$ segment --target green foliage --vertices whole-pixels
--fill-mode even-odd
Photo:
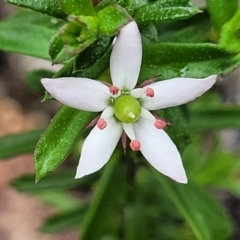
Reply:
[[[217,74],[226,74],[228,73],[240,65],[240,61],[237,54],[228,53],[216,45],[207,43],[199,44],[195,44],[165,43],[157,43],[153,44],[149,44],[143,48],[143,56],[142,69],[141,67],[140,79],[144,80],[154,76],[160,76],[161,79],[168,79],[176,77],[189,77],[202,78],[210,75]]]
[[[50,192],[56,190],[60,191],[65,190],[76,188],[86,188],[96,180],[97,180],[98,176],[97,174],[94,174],[81,179],[75,180],[73,177],[75,173],[75,169],[63,169],[65,170],[58,171],[50,174],[36,184],[35,185],[34,179],[35,181],[35,176],[33,175],[23,175],[20,177],[12,181],[11,184],[15,189],[21,192],[30,193],[35,193],[33,194],[39,193],[43,191],[45,192],[49,191]]]
[[[99,11],[97,14],[99,25],[99,33],[104,36],[112,36],[118,32],[118,30],[128,23],[131,19],[129,15],[125,9],[116,4],[112,5],[110,5]]]
[[[225,213],[221,208],[219,204],[214,200],[199,187],[195,183],[190,182],[186,185],[180,185],[175,183],[168,179],[164,178],[155,171],[154,172],[160,183],[164,192],[171,200],[181,214],[192,228],[198,240],[210,240],[215,239],[224,240],[228,238],[231,232],[231,226],[227,217]]]
[[[52,234],[57,233],[62,231],[71,229],[79,227],[79,224],[82,220],[87,210],[88,206],[80,206],[82,207],[75,208],[71,210],[66,211],[56,214],[51,217],[47,219],[41,228],[41,231],[45,233],[49,233]]]
[[[82,223],[82,227],[81,240],[97,239],[101,236],[107,236],[116,235],[117,233],[120,220],[118,216],[118,212],[123,201],[124,193],[126,186],[126,168],[123,164],[119,163],[122,155],[122,151],[117,149],[112,156],[104,171],[94,196],[93,197],[92,202],[84,218]]]
[[[52,1],[46,0],[7,0],[7,2],[18,6],[26,8],[43,13],[45,13],[51,16],[59,18],[66,18],[66,15],[61,8],[58,0],[50,0]]]
[[[87,124],[91,121],[94,116],[93,113],[86,112],[70,108],[66,106],[63,106],[58,113],[54,118],[43,135],[41,137],[36,147],[34,155],[35,159],[36,179],[38,180],[45,176],[49,172],[55,170],[65,159],[70,152],[72,148],[79,136],[81,132]]]
[[[32,13],[28,14],[28,12],[24,11],[19,13],[18,13],[10,19],[0,22],[0,49],[5,51],[16,52],[22,54],[41,58],[45,59],[49,59],[48,52],[49,42],[51,37],[54,33],[54,29],[49,29],[51,28],[45,26],[47,21],[50,27],[51,19],[48,17],[44,17],[40,14]],[[21,22],[21,27],[19,27],[19,22]],[[33,22],[33,16],[35,17]]]
[[[160,0],[142,6],[138,8],[137,9],[134,14],[134,18],[137,22],[142,23],[158,22],[176,20],[185,19],[190,17],[200,12],[195,5],[191,2],[187,0]]]
[[[34,130],[17,134],[13,134],[1,137],[0,140],[0,159],[12,157],[16,155],[25,154],[33,151],[40,136],[43,132],[45,130],[41,129],[38,129],[40,130]]]
[[[60,28],[56,35],[52,38],[49,49],[49,53],[51,57],[53,64],[61,63],[69,59],[75,55],[81,52],[92,44],[96,40],[97,28],[97,21],[95,17],[89,16],[76,16],[72,15],[68,17],[69,23],[65,24],[64,26]]]
[[[96,41],[91,45],[91,46],[86,49],[80,54],[76,57],[75,63],[74,66],[76,70],[84,70],[89,68],[95,64],[96,62],[97,61],[101,59],[109,48],[111,44],[112,40],[111,42],[112,39],[108,37],[101,37]]]
[[[94,16],[95,14],[95,13],[92,2],[91,0],[67,0],[69,1],[63,0],[58,0],[59,4],[64,12],[68,15],[74,15],[79,16],[83,15],[90,16]]]

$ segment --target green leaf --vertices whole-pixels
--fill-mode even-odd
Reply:
[[[57,233],[71,229],[74,229],[79,227],[79,224],[82,220],[87,210],[87,206],[82,206],[78,208],[76,208],[71,210],[56,214],[47,219],[42,226],[41,229],[42,232],[47,233],[53,234]]]
[[[224,48],[228,51],[233,52],[240,52],[240,7],[236,12],[232,19],[223,25],[220,35],[220,40],[219,45]]]
[[[36,93],[41,94],[39,95],[44,95],[45,91],[45,90],[40,80],[43,78],[52,78],[54,74],[54,72],[42,69],[37,69],[39,70],[35,70],[28,72],[24,80],[25,80],[25,83],[29,89]]]
[[[75,188],[83,189],[87,187],[92,183],[98,178],[98,174],[92,174],[80,179],[74,179],[76,169],[65,169],[60,171],[54,172],[50,174],[36,184],[34,181],[35,180],[35,176],[31,174],[23,175],[11,181],[11,186],[15,188],[16,190],[20,192],[33,193],[35,194],[39,192],[46,191],[52,191],[67,190]]]
[[[215,187],[226,190],[236,196],[239,196],[240,190],[238,187],[240,183],[240,178],[239,180],[238,174],[240,170],[239,154],[234,153],[224,150],[224,148],[218,138],[220,137],[212,135],[211,138],[212,143],[203,153],[203,149],[205,137],[203,136],[200,138],[194,140],[186,149],[184,153],[183,158],[185,162],[188,167],[187,171],[191,178],[193,178],[200,186]],[[199,156],[197,164],[192,164],[191,169],[189,166],[197,154]]]
[[[231,54],[218,47],[217,45],[205,43],[206,44],[194,44],[164,43],[158,43],[154,44],[143,46],[143,55],[142,66],[140,74],[140,81],[145,80],[151,78],[155,76],[160,76],[160,79],[168,79],[176,77],[190,77],[201,78],[206,77],[210,75],[217,74],[227,74],[240,65],[240,55]]]
[[[112,4],[99,11],[97,14],[97,16],[99,24],[99,33],[105,36],[113,36],[118,30],[132,20],[130,16],[126,10],[120,6],[116,4]]]
[[[22,54],[41,58],[45,59],[49,59],[48,50],[49,42],[51,38],[55,31],[52,29],[48,29],[46,26],[39,24],[38,20],[41,21],[43,20],[42,15],[36,13],[35,21],[26,21],[25,14],[16,14],[13,18],[0,22],[0,50],[14,52]],[[33,18],[33,13],[26,15],[29,17]],[[19,27],[19,22],[21,23],[21,27]],[[44,17],[44,21],[46,20]]]
[[[79,199],[78,199],[75,197],[66,192],[62,191],[50,190],[51,191],[46,190],[48,191],[43,191],[35,192],[34,195],[41,199],[45,203],[54,207],[61,211],[66,211],[71,210],[78,207],[79,205]]]
[[[198,240],[213,240],[211,239],[226,240],[230,236],[231,232],[231,225],[227,216],[217,201],[213,199],[199,187],[195,183],[190,182],[186,185],[182,185],[174,182],[173,181],[162,176],[157,172],[153,170],[160,183],[162,187],[162,193],[168,196],[189,225],[190,225]]]
[[[213,26],[217,34],[219,33],[221,28],[227,21],[231,19],[237,9],[238,5],[238,0],[230,0],[232,1],[224,0],[207,0],[206,3],[207,3],[207,7]]]
[[[149,239],[148,234],[147,234],[149,230],[148,229],[146,217],[146,212],[145,207],[140,199],[138,200],[137,198],[137,200],[132,203],[134,204],[128,205],[128,206],[124,208],[124,234],[125,232],[124,240],[131,240],[135,239],[140,240],[144,240]]]
[[[134,2],[131,0],[119,0],[118,3],[120,5],[127,10],[130,15],[133,15],[134,9],[135,5],[134,7]]]
[[[146,23],[157,22],[168,21],[184,19],[189,18],[194,15],[200,12],[195,5],[187,0],[160,0],[155,2],[147,4],[142,6],[137,9],[136,10],[134,14],[134,19],[139,23]]]
[[[123,164],[119,163],[122,154],[122,150],[117,149],[113,154],[110,160],[105,167],[104,171],[101,178],[99,182],[91,204],[82,222],[81,235],[80,240],[94,240],[101,239],[100,237],[105,235],[110,235],[117,232],[119,225],[118,212],[123,201],[123,194],[125,189],[127,185],[126,180],[126,168]]]
[[[88,123],[93,119],[95,114],[70,108],[63,105],[58,113],[53,119],[51,123],[48,127],[44,134],[39,141],[36,147],[34,155],[35,159],[36,179],[38,180],[45,176],[49,172],[55,170],[62,162],[67,156],[70,152],[74,144],[78,138],[81,132]]]
[[[195,15],[189,19],[184,20],[165,23],[161,23],[157,24],[158,32],[158,40],[159,42],[163,42],[188,43],[204,43],[209,42],[209,35],[208,33],[211,27],[211,23],[207,12],[203,12],[203,13]]]
[[[5,158],[9,158],[20,154],[24,154],[28,153],[33,152],[34,149],[36,144],[44,130],[42,129],[38,129],[40,130],[34,130],[18,134],[13,134],[5,136],[0,138],[0,159]]]
[[[79,16],[82,15],[89,16],[93,16],[95,15],[95,11],[91,0],[58,0],[61,7],[64,12],[68,15],[75,15]]]
[[[22,7],[26,8],[43,13],[45,13],[51,16],[64,19],[65,17],[66,19],[66,15],[62,10],[58,2],[58,0],[5,0],[9,3]]]
[[[57,29],[57,28],[65,23],[65,21],[61,19],[57,19],[42,13],[33,11],[28,9],[19,9],[19,10],[9,17],[8,20],[19,22],[19,20],[21,20],[21,24],[24,23],[29,23],[40,26],[46,27],[52,29]]]
[[[76,57],[75,63],[74,67],[75,71],[87,69],[94,65],[106,52],[110,46],[112,41],[112,39],[108,37],[99,37],[97,41],[94,42],[91,46],[86,49]]]
[[[235,106],[227,105],[228,106],[221,105],[223,106],[213,107],[207,107],[204,109],[195,109],[190,110],[189,115],[190,126],[191,128],[204,129],[214,129],[235,128],[239,128],[240,126],[240,108],[239,106]]]
[[[69,59],[75,55],[81,52],[89,46],[96,40],[97,36],[97,21],[95,17],[87,16],[76,16],[72,15],[68,18],[69,22],[59,29],[59,30],[50,42],[49,53],[52,59],[53,63],[61,63]]]
[[[95,11],[98,12],[103,9],[109,5],[114,4],[118,3],[117,2],[116,0],[103,0],[99,2],[95,7]]]
[[[71,58],[74,54],[72,54],[68,53],[64,46],[64,43],[59,33],[59,32],[55,34],[51,39],[49,47],[49,54],[52,60],[52,63],[55,64],[62,63],[67,60]]]

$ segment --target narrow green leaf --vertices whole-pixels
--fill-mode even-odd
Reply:
[[[56,214],[47,219],[42,226],[41,229],[42,232],[47,233],[53,234],[72,229],[78,228],[87,210],[87,206],[88,208],[87,204],[86,206],[82,206],[71,210]]]
[[[30,23],[36,25],[43,26],[52,29],[56,29],[58,28],[65,23],[65,21],[61,19],[54,18],[45,14],[40,13],[42,12],[38,12],[28,9],[20,8],[18,11],[14,12],[14,14],[9,17],[8,20],[17,22],[21,21],[21,25],[23,23]]]
[[[119,0],[118,3],[120,5],[127,10],[130,15],[133,15],[134,9],[135,5],[134,7],[134,2],[131,0]]]
[[[63,0],[58,0],[59,3],[63,11],[68,15],[75,15],[79,16],[82,15],[89,16],[93,16],[95,15],[95,11],[91,0],[67,0],[69,1]]]
[[[58,190],[67,190],[75,188],[79,188],[79,189],[88,187],[91,184],[97,179],[99,175],[97,174],[92,174],[80,179],[74,179],[76,169],[63,169],[63,170],[51,173],[36,184],[34,180],[35,180],[35,176],[32,174],[23,175],[11,181],[11,186],[15,188],[17,191],[21,192],[32,193],[36,194],[37,192]]]
[[[147,4],[137,8],[134,14],[134,19],[139,23],[144,23],[159,22],[177,20],[189,18],[194,15],[200,12],[195,5],[187,0],[161,0],[151,3]]]
[[[24,154],[28,153],[33,152],[34,149],[38,140],[39,140],[41,134],[43,133],[44,129],[40,129],[38,130],[34,130],[17,134],[13,134],[5,136],[0,138],[0,159],[7,158],[9,158],[20,154]]]
[[[95,7],[95,11],[98,12],[108,6],[109,5],[118,3],[117,2],[117,0],[103,0],[99,2]]]
[[[158,38],[159,42],[163,42],[188,43],[205,43],[210,41],[209,39],[209,35],[208,33],[211,27],[211,24],[208,13],[206,11],[202,13],[194,16],[189,19],[178,21],[162,23],[157,24],[158,30]]]
[[[198,240],[213,240],[211,239],[226,240],[230,236],[231,232],[231,225],[227,216],[223,209],[216,200],[213,200],[210,196],[194,183],[190,182],[186,185],[182,185],[164,177],[154,170],[153,170],[160,183],[162,187],[162,193],[168,196],[189,225],[190,225]]]
[[[122,150],[117,149],[113,154],[110,160],[105,167],[103,174],[99,182],[91,204],[82,222],[81,235],[80,240],[94,240],[101,239],[102,236],[110,235],[118,231],[119,223],[117,216],[118,211],[123,200],[123,196],[124,190],[127,185],[126,180],[126,167],[119,162],[122,154]]]
[[[56,208],[61,211],[68,211],[73,209],[79,207],[79,199],[78,199],[72,195],[64,191],[49,190],[51,191],[45,190],[47,191],[43,191],[35,192],[34,195],[41,199],[43,202]]]
[[[132,20],[130,16],[126,10],[120,6],[116,4],[112,4],[99,11],[97,14],[97,16],[99,24],[99,33],[105,36],[112,36],[122,27]]]
[[[236,12],[232,19],[223,25],[222,30],[220,34],[220,43],[219,41],[220,46],[224,48],[228,51],[232,52],[236,52],[236,53],[240,52],[240,7]]]
[[[93,119],[95,114],[70,108],[66,106],[62,106],[60,110],[57,115],[56,114],[51,123],[44,134],[40,139],[36,147],[34,155],[35,159],[36,179],[38,180],[45,176],[47,173],[52,171],[58,167],[67,156],[70,152],[75,142],[78,138],[81,132],[88,123]]]
[[[61,8],[58,2],[58,0],[5,0],[9,3],[22,7],[26,8],[43,13],[45,13],[51,16],[64,19],[65,17],[66,19],[66,15]]]
[[[223,106],[215,107],[208,107],[204,109],[195,109],[190,110],[189,115],[190,126],[191,128],[204,129],[214,129],[235,128],[239,128],[240,126],[240,107],[238,106],[229,106],[231,105],[226,106],[222,105]]]
[[[43,78],[52,78],[54,74],[54,72],[42,69],[37,69],[39,70],[35,70],[28,72],[24,80],[25,80],[25,83],[29,89],[36,93],[41,94],[39,95],[44,95],[45,91],[45,90],[40,80]]]
[[[74,54],[75,53],[71,53],[67,52],[66,48],[64,47],[64,43],[58,31],[52,38],[51,37],[49,48],[49,54],[51,58],[53,64],[58,64],[62,63],[67,60],[71,58]]]
[[[146,218],[145,206],[142,204],[141,200],[135,200],[132,205],[128,205],[124,210],[124,234],[125,232],[124,240],[131,240],[135,239],[140,240],[144,240],[149,239],[148,234],[147,234],[149,230],[148,229]]]
[[[19,23],[22,18],[14,19],[14,22],[10,19],[5,21],[0,22],[0,50],[19,53],[22,54],[41,58],[45,59],[49,59],[48,50],[50,40],[55,31],[53,29],[49,29],[40,25],[36,25],[31,23],[32,22],[26,23],[21,23],[21,27],[19,27]]]
[[[240,56],[235,54],[231,54],[218,47],[217,45],[205,43],[203,44],[194,44],[164,43],[157,43],[155,44],[147,45],[143,47],[143,57],[142,66],[140,74],[140,80],[145,80],[157,76],[161,79],[168,79],[176,77],[189,77],[202,78],[210,75],[217,74],[226,74],[230,72],[235,68],[240,65]]]
[[[89,68],[97,62],[106,52],[110,46],[112,41],[112,39],[108,37],[99,37],[97,41],[96,41],[89,47],[82,52],[76,57],[75,64],[75,71],[87,69]]]

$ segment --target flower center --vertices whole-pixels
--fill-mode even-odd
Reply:
[[[114,105],[114,113],[117,118],[121,121],[125,123],[132,123],[138,120],[141,114],[141,106],[139,102],[136,99],[129,95],[123,95],[121,96],[115,100]]]

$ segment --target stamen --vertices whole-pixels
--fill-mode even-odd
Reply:
[[[103,130],[105,127],[106,129],[107,123],[104,118],[99,118],[98,122],[97,123],[97,127],[101,130]]]
[[[123,146],[124,155],[126,155],[127,141],[127,136],[125,132],[123,131],[121,138],[122,148]]]
[[[133,140],[130,142],[130,146],[133,151],[137,151],[140,150],[141,146],[141,143],[137,140]]]
[[[150,97],[154,97],[154,90],[153,89],[148,87],[149,88],[146,88],[145,92],[146,96]]]
[[[155,127],[159,129],[163,129],[167,124],[164,120],[158,119],[157,118],[154,124]]]
[[[119,91],[119,88],[115,86],[111,86],[110,85],[109,90],[112,95],[117,95]]]
[[[137,86],[137,88],[141,88],[151,84],[155,82],[161,75],[159,75],[151,79],[147,80],[146,80]]]
[[[92,120],[90,121],[92,122],[88,123],[86,127],[85,126],[86,129],[90,127],[92,127],[96,125],[100,117],[100,115],[98,116]]]

